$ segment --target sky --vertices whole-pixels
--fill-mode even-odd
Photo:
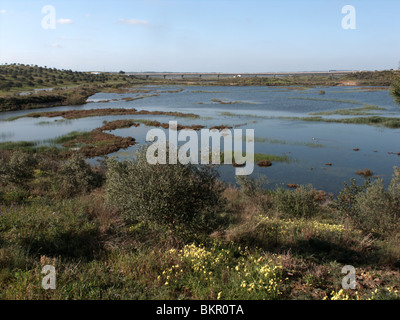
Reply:
[[[148,71],[191,72],[272,72],[350,70],[379,70],[399,68],[400,56],[400,1],[396,0],[180,0],[45,0],[0,0],[0,63],[20,63],[84,71],[111,71],[142,72]],[[342,8],[350,4],[356,11],[342,13]],[[355,29],[343,28],[343,20],[347,26],[350,22],[355,22]],[[42,11],[45,6],[51,6],[55,11]]]

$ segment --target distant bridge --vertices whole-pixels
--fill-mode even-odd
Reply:
[[[276,73],[272,72],[260,73],[224,73],[210,72],[206,73],[188,72],[130,72],[126,73],[126,75],[149,79],[151,78],[166,79],[193,79],[216,80],[225,78],[240,78],[259,77],[263,78],[267,77],[272,78],[277,78],[297,76],[324,76],[337,77],[353,73],[359,71],[338,71],[326,71],[304,72],[282,72]]]

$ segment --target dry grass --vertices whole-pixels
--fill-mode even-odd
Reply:
[[[126,234],[123,232],[125,224],[118,210],[107,205],[104,198],[104,192],[102,189],[98,189],[89,194],[81,196],[81,200],[82,206],[90,217],[92,219],[98,223],[99,237],[104,246],[109,249],[117,249],[122,243],[126,242]]]

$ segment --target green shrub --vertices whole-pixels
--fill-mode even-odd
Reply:
[[[389,236],[400,231],[400,170],[395,168],[394,176],[388,188],[385,188],[382,180],[378,180],[368,186],[365,191],[357,194],[355,198],[355,206],[354,204],[355,214],[354,219],[361,229],[384,237]]]
[[[265,188],[268,183],[267,177],[263,175],[256,179],[250,178],[247,176],[237,176],[236,179],[237,184],[240,186],[240,193],[242,201],[252,204],[253,208],[257,208],[255,212],[259,212],[267,215],[271,212],[272,204],[271,196],[269,191]],[[241,213],[246,213],[242,211]]]
[[[314,216],[318,210],[319,205],[315,200],[315,193],[311,186],[301,186],[295,190],[277,189],[277,190],[274,196],[273,203],[275,209],[289,217],[298,217],[309,218]]]
[[[26,201],[30,195],[29,190],[28,192],[25,188],[19,187],[18,186],[11,189],[6,192],[0,192],[0,202],[4,202],[4,203],[9,205],[12,204],[20,204]]]
[[[62,165],[58,173],[58,178],[60,189],[60,194],[65,197],[70,197],[75,195],[89,192],[93,189],[97,187],[101,184],[101,177],[92,170],[89,164],[88,165],[81,156],[77,155],[73,155],[67,162]]]
[[[25,186],[28,181],[33,178],[34,174],[34,170],[37,164],[37,162],[34,156],[30,154],[22,152],[18,150],[12,153],[8,162],[4,159],[0,159],[0,180],[2,184],[7,185],[8,183],[12,183],[18,186]]]
[[[222,203],[222,194],[223,189],[217,179],[218,175],[216,170],[210,166],[203,166],[175,164],[158,164],[152,165],[147,162],[146,155],[147,148],[143,147],[138,151],[134,161],[118,162],[112,159],[108,160],[108,169],[106,175],[106,196],[109,203],[121,209],[126,220],[131,223],[146,222],[155,228],[168,229],[174,233],[207,230],[212,227],[216,212]]]
[[[268,182],[266,176],[263,176],[257,179],[250,178],[246,176],[236,176],[236,181],[239,186],[240,186],[241,190],[241,191],[244,195],[249,197],[260,196],[260,195],[265,193],[265,191],[264,187]]]
[[[386,189],[381,179],[371,182],[368,178],[362,186],[357,185],[354,179],[352,179],[350,185],[345,183],[345,187],[338,196],[337,200],[334,201],[331,206],[338,210],[339,214],[351,219],[355,226],[365,232],[373,234],[377,236],[386,237],[400,231],[400,170],[395,167],[393,178]]]
[[[357,195],[363,192],[367,189],[370,184],[370,179],[366,179],[363,185],[358,186],[356,180],[352,178],[349,185],[347,182],[344,182],[344,189],[340,191],[340,192],[336,200],[332,202],[331,207],[337,209],[344,214],[349,217],[353,217],[356,213],[355,204]]]
[[[393,96],[398,103],[400,103],[400,78],[394,80],[392,84],[391,92]]]

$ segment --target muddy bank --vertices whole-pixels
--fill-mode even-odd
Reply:
[[[44,91],[28,95],[16,95],[0,97],[0,112],[24,110],[40,108],[44,108],[68,105],[80,105],[85,104],[88,98],[99,91],[99,88],[95,87],[77,87],[79,88],[66,89],[62,90],[58,89],[48,92]]]
[[[40,112],[30,113],[20,117],[30,117],[35,118],[46,117],[50,118],[55,117],[61,117],[67,119],[78,119],[88,117],[104,116],[123,115],[165,115],[177,117],[199,118],[199,115],[191,113],[172,112],[154,111],[149,111],[143,110],[139,111],[135,109],[128,109],[120,108],[116,109],[112,108],[107,108],[105,109],[76,110],[60,111],[56,111]],[[17,119],[16,117],[12,119]]]
[[[128,128],[133,126],[136,127],[140,126],[140,124],[135,122],[132,120],[115,120],[117,121],[108,122],[104,123],[104,125],[98,129],[102,131],[110,131],[122,128]]]
[[[135,138],[129,137],[122,137],[118,136],[108,133],[103,132],[101,127],[93,130],[87,134],[79,136],[61,145],[66,148],[69,148],[71,153],[75,152],[80,154],[86,158],[91,158],[99,156],[103,156],[111,153],[116,152],[121,149],[125,149],[136,144]]]
[[[137,127],[141,124],[148,126],[156,127],[160,127],[165,129],[169,129],[169,123],[162,123],[158,121],[154,120],[136,119],[134,120],[118,120],[110,122],[105,123],[102,127],[98,128],[104,131],[107,130],[114,130],[116,129],[132,127],[132,126]],[[177,130],[184,130],[189,129],[197,131],[201,129],[206,128],[202,125],[182,125],[178,124],[177,126]]]

